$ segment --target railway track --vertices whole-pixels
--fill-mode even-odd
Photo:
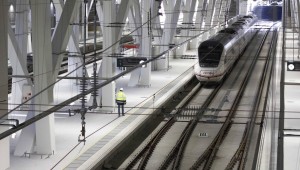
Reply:
[[[267,32],[264,38],[264,39],[260,45],[260,48],[255,56],[255,58],[252,62],[250,68],[250,69],[242,82],[242,84],[232,105],[224,123],[218,134],[210,146],[204,154],[204,155],[199,157],[199,158],[196,162],[192,167],[191,169],[196,169],[206,160],[205,164],[203,168],[205,170],[210,169],[218,151],[220,147],[232,125],[234,116],[235,116],[235,112],[243,96],[244,92],[246,88],[251,75],[254,71],[254,67],[262,47],[264,43],[267,36]],[[247,129],[244,134],[246,134],[243,136],[247,136],[249,130]],[[241,150],[245,144],[242,144],[245,142],[242,142],[240,146]]]
[[[232,83],[221,83],[214,88],[203,88],[203,85],[196,86],[191,92],[176,108],[171,114],[172,116],[145,146],[126,167],[125,169],[200,169],[216,169],[214,162],[217,155],[225,139],[232,129],[233,125],[235,128],[235,119],[240,120],[235,116],[242,100],[246,89],[249,88],[248,84],[251,79],[253,70],[257,68],[257,61],[260,59],[259,56],[267,37],[274,37],[271,35],[269,36],[269,29],[265,29],[264,34],[260,41],[260,46],[250,64],[245,61],[239,62],[240,70],[245,67],[248,68],[245,73],[235,72],[231,74]],[[244,169],[247,162],[247,151],[249,151],[251,138],[256,123],[256,115],[250,115],[252,119],[244,123],[239,123],[245,127],[239,145],[237,149],[223,168],[231,169],[239,162],[238,169]],[[218,131],[210,141],[205,150],[195,153],[189,153],[188,148],[195,147],[195,142],[194,140],[196,135],[195,129],[198,129],[199,124],[206,125],[210,124],[213,128],[217,127]],[[175,143],[163,159],[159,156],[158,160],[155,155],[162,147],[158,146],[164,141],[169,141],[165,139],[170,130],[179,122],[186,122],[177,138]],[[264,88],[265,82],[270,79],[270,70],[270,58],[266,58],[265,61],[264,71],[259,82],[260,87],[256,92],[256,97],[262,97],[262,91],[266,92],[266,88]],[[214,106],[219,100],[223,101],[223,105],[229,97],[235,99],[230,103],[226,107],[228,111],[227,115],[220,116],[212,114],[224,110]],[[228,89],[224,91],[225,85],[230,90],[238,87],[238,91],[228,95]],[[250,112],[257,113],[258,111],[259,100]],[[154,162],[160,164],[156,168],[153,165]],[[196,159],[189,156],[191,155],[198,155]],[[272,50],[269,50],[268,57],[270,56]],[[187,163],[193,158],[193,163]],[[275,42],[273,38],[270,46]]]

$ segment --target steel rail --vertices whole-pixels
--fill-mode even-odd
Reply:
[[[248,154],[248,150],[249,150],[253,132],[255,125],[255,120],[259,111],[260,104],[266,83],[269,84],[270,84],[271,76],[272,74],[268,71],[273,68],[273,65],[269,65],[271,64],[270,59],[271,59],[274,48],[276,45],[275,41],[277,36],[277,30],[275,29],[272,36],[272,40],[270,44],[270,48],[269,48],[267,57],[266,61],[260,81],[258,86],[259,88],[257,92],[256,97],[259,100],[256,100],[254,106],[255,106],[252,112],[252,115],[250,121],[249,133],[248,134],[246,143],[245,148],[243,154],[243,158],[241,162],[240,160],[240,166],[238,167],[244,168],[245,166]],[[268,72],[269,73],[269,77],[266,76],[268,76]],[[265,100],[267,99],[266,97]]]
[[[194,123],[190,126],[193,128],[189,128],[189,132],[184,134],[189,134],[184,136],[184,139],[182,143],[180,143],[180,149],[179,149],[174,162],[172,169],[179,169],[181,161],[185,146],[187,145],[188,140],[200,118],[200,116],[202,116],[205,110],[209,106],[211,102],[214,98],[217,93],[222,86],[224,82],[224,81],[227,77],[232,71],[234,67],[232,66],[225,75],[222,81],[221,82],[211,94],[206,101],[201,107],[202,108],[198,110],[200,111],[196,114],[196,120],[191,123]],[[200,160],[201,161],[197,162],[201,164],[203,161],[201,160],[205,159],[208,152],[202,156],[200,156]],[[238,58],[234,63],[233,65],[234,65],[238,62]],[[246,48],[241,52],[242,55],[246,49]],[[213,145],[216,142],[212,142]],[[253,40],[253,39],[254,38],[250,39]],[[240,58],[241,54],[239,57]],[[193,170],[193,167],[192,168]]]
[[[93,92],[95,88],[92,88],[75,96],[74,96],[67,100],[58,104],[59,105],[54,106],[39,114],[31,118],[20,124],[14,128],[8,130],[0,134],[0,140],[22,129],[39,120],[49,115],[71,103],[79,99],[83,96],[87,95]],[[116,80],[121,77],[130,72],[146,64],[155,60],[164,55],[168,53],[169,49],[168,51],[163,52],[155,57],[142,63],[135,66],[119,74],[114,76],[110,79],[106,81],[101,83],[95,87],[97,89],[101,88]],[[25,104],[28,101],[25,101],[17,107],[15,109]],[[46,88],[39,93],[37,95],[47,90]],[[55,83],[51,84],[54,85]]]
[[[194,119],[191,124],[188,128],[186,133],[178,150],[178,152],[174,161],[174,163],[172,168],[173,170],[177,169],[176,170],[180,169],[180,165],[182,157],[184,151],[188,141],[194,129],[198,122],[198,119]]]
[[[169,119],[165,124],[155,135],[148,143],[138,154],[127,166],[125,169],[126,170],[132,169],[137,163],[141,158],[143,160],[140,160],[144,163],[140,163],[138,170],[139,168],[140,170],[143,166],[140,164],[146,164],[148,160],[151,155],[149,154],[151,153],[157,144],[164,135],[170,128],[174,123],[175,122],[175,118],[173,117]],[[152,151],[150,151],[151,149]]]
[[[231,121],[234,116],[236,108],[237,108],[241,98],[242,98],[243,95],[249,80],[254,68],[256,62],[260,52],[267,36],[267,34],[265,34],[265,35],[259,46],[259,51],[258,49],[255,55],[255,57],[256,59],[252,60],[249,70],[246,75],[237,94],[237,96],[234,101],[229,112],[225,121],[222,127],[219,132],[220,135],[219,135],[216,143],[210,154],[210,155],[205,164],[203,169],[206,170],[210,169],[211,166],[215,157],[222,142],[225,137],[226,133],[226,131],[229,127],[231,125]]]
[[[190,169],[193,170],[197,170],[200,165],[206,160],[207,160],[209,156],[212,151],[213,145],[214,147],[220,135],[219,133],[218,133],[211,143],[206,149],[202,155],[200,155],[200,156],[197,160],[192,166]]]
[[[250,117],[250,123],[248,127],[248,132],[246,137],[242,144],[244,146],[242,150],[240,150],[241,158],[239,162],[238,169],[244,169],[245,167],[248,154],[248,151],[250,146],[250,142],[252,138],[251,139],[254,127],[255,129],[255,120],[257,117],[258,110],[260,106],[260,103],[265,85],[267,75],[269,68],[269,62],[271,57],[272,47],[274,44],[274,35],[272,35],[272,40],[270,44],[267,57],[264,66],[261,78],[260,78],[258,86],[258,89],[255,95],[255,99],[259,99],[255,101],[254,106],[251,112],[252,112],[252,115]]]
[[[179,149],[185,147],[187,140],[186,138],[189,138],[189,134],[193,131],[196,124],[197,124],[200,117],[205,111],[205,110],[209,105],[214,98],[217,93],[222,85],[222,83],[220,83],[211,93],[207,99],[196,114],[196,117],[190,121],[189,122],[184,131],[183,131],[179,140],[174,147],[160,167],[159,169],[166,169],[169,165],[171,162],[171,161],[175,159],[174,165],[173,167],[175,168],[179,166],[180,164],[181,156],[184,149]]]
[[[241,87],[238,92],[237,97],[236,97],[230,110],[224,124],[225,126],[220,131],[220,135],[218,140],[217,141],[216,146],[213,150],[203,169],[205,170],[209,170],[215,157],[220,146],[225,136],[225,132],[229,125],[230,125],[231,121],[234,116],[235,112],[247,86],[248,82],[249,81],[255,66],[257,59],[265,41],[267,36],[269,32],[269,30],[268,30],[264,37],[259,46],[259,50],[257,50],[255,57],[255,58],[252,62],[248,72],[247,73],[242,83]]]
[[[221,136],[221,130],[224,129],[223,132],[225,132],[225,129],[227,129],[224,125],[226,122],[226,120],[221,129],[209,146],[204,152],[191,167],[190,169],[198,169],[198,168],[205,160],[209,159],[210,156],[212,152],[215,145],[217,144],[218,140]],[[258,30],[252,38],[251,41],[252,41],[258,32]],[[227,126],[229,125],[230,121],[227,121]],[[231,72],[234,66],[233,66],[229,72]],[[246,47],[242,53],[243,54],[247,47]],[[236,62],[237,64],[237,61]],[[228,120],[228,117],[227,118]]]
[[[79,99],[84,95],[88,95],[94,91],[94,88],[92,88],[84,92],[79,94],[75,96],[74,96],[67,100],[58,104],[29,119],[22,123],[18,126],[1,133],[0,136],[0,140],[20,130],[41,119],[51,114],[69,104]],[[144,65],[158,59],[159,58],[163,56],[168,54],[169,52],[170,51],[178,47],[183,45],[191,40],[192,40],[207,32],[208,32],[212,29],[216,28],[218,26],[215,26],[211,28],[182,42],[165,51],[146,61],[128,69],[127,70],[112,77],[108,80],[99,84],[95,88],[98,89],[103,87],[123,76]],[[31,100],[31,99],[44,92],[49,88],[50,88],[60,81],[61,79],[51,84],[43,90],[32,96],[32,98],[25,101],[16,107],[0,117],[0,119],[6,116],[13,111],[16,110]],[[102,53],[106,51],[110,48],[117,44],[117,43],[121,41],[119,40],[106,49],[102,50]],[[71,72],[66,75],[67,76],[81,67],[82,67],[82,65],[77,68]],[[139,27],[141,27],[149,22],[148,20],[147,22],[146,22]],[[151,20],[155,18],[156,16],[152,18],[151,19]],[[135,30],[131,31],[134,32]]]
[[[178,141],[175,146],[169,154],[165,160],[160,167],[160,169],[164,169],[169,166],[169,165],[175,156],[176,158],[176,153],[180,152],[181,147],[183,142],[184,142],[185,138],[186,137],[188,132],[191,132],[191,130],[185,130],[188,129],[193,129],[193,123],[190,121],[187,126],[186,126],[184,131],[182,133],[179,140]],[[197,93],[203,87],[202,83],[200,86],[199,84],[187,95],[188,96],[184,98],[180,104],[176,107],[178,111],[175,113],[174,114],[174,115],[178,115],[183,111],[181,110],[186,110],[181,108],[185,108],[195,96]]]
[[[167,169],[170,164],[173,160],[175,156],[178,151],[180,145],[183,141],[185,134],[186,136],[187,130],[191,125],[192,123],[192,121],[189,121],[188,125],[185,128],[181,134],[180,138],[179,139],[176,144],[168,155],[166,159],[164,161],[159,168],[159,170],[162,170]]]
[[[266,95],[264,102],[264,104],[262,114],[262,118],[261,120],[259,132],[257,141],[259,141],[261,140],[261,136],[263,129],[265,115],[267,111],[265,110],[267,110],[267,106],[268,102],[267,103],[268,98]],[[274,80],[271,80],[275,78],[272,78],[272,74],[274,74],[276,61],[276,58],[274,58],[272,59],[270,78],[269,76],[270,81],[268,81],[268,83],[266,91],[268,92],[270,91],[271,81],[272,81]],[[257,147],[254,160],[253,164],[253,168],[256,164],[257,166],[257,159],[259,152],[259,146],[257,146]],[[274,41],[275,42],[277,42],[278,38],[278,29],[276,33],[276,37]],[[273,49],[273,54],[270,55],[276,56],[276,45],[274,51]]]
[[[180,111],[181,113],[181,108],[185,106],[193,97],[196,92],[200,90],[203,86],[204,85],[197,84],[191,91],[190,93],[186,95],[186,97],[174,108],[176,109],[172,111],[172,115],[173,115],[165,124],[156,134],[148,143],[137,155],[127,166],[128,167],[124,168],[128,170],[131,169],[137,164],[140,159],[141,161],[139,165],[139,169],[144,169],[148,161],[151,156],[153,151],[160,140],[170,128],[174,123],[176,120],[175,114],[176,115],[178,115]],[[189,87],[185,87],[186,90]]]
[[[250,137],[253,130],[256,116],[258,112],[259,104],[262,97],[261,98],[263,88],[266,81],[266,79],[268,71],[269,71],[267,90],[265,91],[267,92],[269,91],[269,87],[272,74],[271,74],[274,67],[273,65],[274,61],[275,60],[272,60],[271,67],[272,68],[268,69],[270,61],[270,59],[275,50],[274,49],[274,43],[276,42],[277,38],[277,32],[275,32],[275,36],[273,35],[267,57],[266,62],[262,76],[258,87],[260,88],[257,92],[256,98],[260,100],[256,100],[255,107],[253,112],[253,116],[251,116],[251,121],[247,123],[242,140],[239,146],[239,147],[227,165],[225,169],[227,170],[231,170],[239,159],[240,161],[238,170],[239,169],[243,169],[244,167],[245,161],[245,157],[243,160],[243,155],[248,152],[248,146],[250,141],[249,138]],[[266,108],[267,98],[266,97],[264,101],[264,105],[263,114],[264,114]],[[260,135],[262,129],[263,119],[264,116],[262,116],[260,132]],[[255,155],[259,154],[258,153],[259,146],[258,145],[256,151]],[[256,159],[254,159],[253,166],[253,168],[256,164]],[[260,140],[260,136],[259,134],[257,142],[261,141]]]
[[[235,153],[232,157],[230,161],[227,165],[225,169],[226,170],[232,170],[236,163],[241,157],[241,150],[243,150],[245,146],[247,134],[249,132],[248,129],[249,131],[248,125],[249,127],[249,122],[247,122],[243,135],[241,143]]]
[[[186,98],[184,98],[183,102],[179,104],[180,106],[178,107],[182,108],[180,107],[185,107],[192,99],[203,86],[204,85],[199,85],[195,87],[191,92],[191,93],[188,94]],[[154,146],[151,145],[151,147],[148,151],[144,158],[144,160],[143,158],[138,169],[144,169],[146,166],[147,162],[151,155],[156,145]],[[183,134],[180,138],[179,143],[182,143],[184,139],[183,136],[187,135],[185,134]],[[178,115],[181,111],[181,109],[177,110],[174,114],[174,116]],[[180,148],[176,148],[174,153],[178,151],[177,150]],[[188,126],[185,128],[190,128],[190,126]],[[185,130],[183,133],[186,132]]]
[[[245,152],[246,154],[248,150],[247,150],[249,143],[249,139],[253,130],[256,116],[258,112],[258,109],[262,93],[263,85],[265,81],[266,75],[268,70],[267,69],[269,65],[269,58],[267,58],[262,77],[261,77],[259,85],[258,84],[259,89],[257,92],[256,97],[254,97],[259,99],[258,101],[257,99],[254,105],[255,108],[252,110],[256,110],[252,112],[253,114],[251,117],[251,118],[250,122],[247,123],[242,140],[239,146],[239,147],[231,159],[231,160],[227,165],[225,169],[228,170],[232,169],[238,160],[240,160],[239,163],[238,169],[243,169],[246,162],[245,161]],[[273,43],[275,42],[273,38],[268,52],[268,57],[270,57],[271,56],[272,48]]]
[[[184,139],[183,140],[180,144],[179,149],[174,162],[172,169],[179,169],[183,153],[192,132],[196,126],[196,125],[198,122],[198,121],[203,114],[205,110],[209,105],[214,98],[215,96],[218,92],[227,76],[230,74],[234,67],[232,66],[228,71],[224,77],[224,78],[222,81],[212,93],[208,99],[206,101],[204,105],[203,104],[200,110],[197,114],[196,120],[192,122],[191,128],[188,128],[189,132],[185,133]],[[209,152],[205,152],[207,153],[200,157],[200,160],[201,161],[197,162],[201,164],[208,153]],[[246,49],[245,47],[241,53],[242,55]],[[235,64],[239,61],[237,60],[233,63]],[[253,40],[254,36],[253,36],[251,40]],[[240,54],[239,58],[241,56]],[[211,142],[214,143],[216,142]]]
[[[282,49],[282,55],[281,66],[280,85],[280,106],[278,132],[278,137],[277,156],[277,164],[276,168],[279,170],[285,169],[284,168],[284,139],[285,113],[285,70],[286,50],[285,52],[286,43],[285,39],[286,37],[285,33],[286,29],[286,15],[289,14],[285,11],[287,11],[288,3],[290,3],[290,1],[288,0],[283,0],[282,18],[283,28],[283,35],[282,40],[283,38]]]

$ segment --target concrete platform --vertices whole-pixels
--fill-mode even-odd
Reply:
[[[123,87],[127,97],[127,104],[125,108],[126,115],[118,118],[117,109],[115,108],[113,113],[109,113],[98,111],[91,111],[86,114],[86,131],[87,140],[85,144],[78,142],[78,137],[80,133],[81,124],[80,113],[70,117],[67,110],[55,113],[55,124],[56,146],[56,150],[53,155],[37,155],[33,154],[20,157],[13,156],[13,154],[20,131],[11,140],[11,165],[10,170],[56,169],[88,169],[103,157],[117,145],[121,141],[149,115],[159,106],[159,103],[163,102],[183,83],[193,76],[193,65],[198,61],[195,59],[172,59],[170,62],[170,70],[152,71],[151,87],[131,87],[127,86],[130,77],[130,73],[116,81],[116,88]],[[59,103],[77,94],[79,90],[79,85],[77,85],[75,80],[64,79],[57,84],[54,89],[55,95],[54,103]],[[21,112],[15,112],[12,117],[20,119],[21,122],[25,120],[25,113]],[[77,107],[75,102],[73,107]],[[180,76],[180,79],[174,80]]]

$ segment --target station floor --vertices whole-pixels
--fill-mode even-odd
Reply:
[[[78,144],[78,138],[81,128],[81,122],[80,113],[70,117],[66,107],[64,111],[55,113],[55,127],[56,149],[53,155],[39,155],[33,154],[20,157],[13,155],[20,132],[19,132],[12,138],[11,136],[11,166],[8,170],[15,170],[54,169],[86,169],[77,167],[68,168],[73,161],[81,155],[109,132],[128,118],[129,114],[119,117],[118,116],[116,107],[113,112],[91,111],[86,114],[86,131],[87,140],[85,144],[82,143]],[[195,59],[171,59],[169,65],[169,70],[152,71],[151,84],[148,88],[143,86],[130,87],[127,85],[131,74],[128,74],[116,81],[116,89],[123,87],[127,97],[127,103],[124,111],[127,112],[148,99],[151,98],[150,102],[154,104],[149,109],[153,109],[158,101],[159,103],[161,99],[153,97],[164,87],[186,72],[192,75],[193,65],[198,61]],[[80,88],[75,80],[64,79],[57,84],[54,89],[55,98],[53,103],[59,103],[77,94]],[[15,113],[11,116],[20,120],[21,122],[25,120],[25,113],[20,111]],[[71,109],[80,104],[75,102]],[[126,133],[121,135],[126,136]]]

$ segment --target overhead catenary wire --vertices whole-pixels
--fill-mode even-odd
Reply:
[[[60,79],[56,81],[51,84],[39,92],[35,94],[29,99],[23,102],[19,105],[11,110],[7,113],[1,116],[0,119],[14,111],[19,108],[26,103],[42,93],[54,85],[58,82],[62,80],[63,79]],[[114,46],[121,41],[121,39],[115,42],[111,45],[102,51],[102,53],[106,51],[112,47]],[[140,26],[135,29],[128,34],[129,35],[131,34],[145,25],[149,22],[149,20],[147,21]],[[66,77],[78,69],[82,67],[82,65],[81,65],[75,69],[64,76]],[[157,17],[157,15],[153,17],[152,16],[151,20]],[[139,67],[135,67],[133,70],[137,68]],[[129,72],[124,73],[126,74]],[[86,95],[83,93],[82,93],[82,94]],[[104,83],[106,86],[105,82]],[[82,97],[81,95],[80,97]],[[78,95],[77,96],[78,98]]]
[[[112,107],[110,106],[103,106],[106,107]]]
[[[47,90],[47,89],[51,87],[55,84],[61,80],[62,79],[58,80],[51,84],[47,87],[41,91],[34,95],[29,99],[23,102],[18,106],[10,111],[6,114],[5,114],[1,117],[0,118],[1,118],[7,115],[18,108],[32,99],[36,96]],[[136,31],[141,28],[149,22],[158,16],[159,15],[157,15],[153,17],[144,23],[140,26],[135,29],[128,34],[124,36],[126,36],[130,35]],[[120,38],[119,40],[115,42],[111,45],[105,49],[101,52],[102,54],[109,49],[114,46],[122,40]],[[83,66],[84,65],[81,65],[79,66],[75,69],[64,76],[65,77],[66,77],[75,71]],[[46,72],[45,74],[47,74]]]
[[[108,107],[109,107],[109,106],[108,105]]]
[[[177,47],[186,42],[197,37],[202,34],[203,34],[208,31],[209,31],[209,29],[205,31],[204,31],[201,33],[191,38],[186,41],[182,42],[184,43],[179,44],[176,46],[174,47]],[[115,45],[119,42],[121,41],[119,40],[118,40],[106,49],[103,50],[102,53],[106,51],[110,48]],[[142,25],[134,30],[127,35],[129,35],[136,31],[137,30],[149,22],[149,20]],[[76,70],[82,66],[81,64],[79,67],[75,69],[65,76],[65,77],[72,73]],[[53,86],[53,84],[54,84],[60,81],[61,80],[58,80],[52,84],[47,87],[48,88],[52,86]],[[152,20],[158,16],[157,14],[156,16],[155,16],[152,18],[150,19]],[[27,101],[24,101],[26,102],[20,104],[20,106],[25,103],[29,101],[28,99]],[[12,112],[13,111],[17,108],[13,109],[10,111]],[[31,97],[34,98],[34,96]],[[10,112],[8,113],[6,114],[9,114]],[[42,90],[41,92],[43,92]]]
[[[132,109],[136,109],[153,110],[157,110],[168,109],[172,109],[168,107],[154,107],[148,108],[150,107],[136,106],[125,106],[124,108]],[[211,111],[220,111],[218,112],[225,111],[232,111],[231,109],[223,109],[211,108],[207,108],[204,110]],[[41,112],[44,110],[32,109],[26,109],[19,111],[18,115],[19,114],[21,114],[21,112],[33,111],[37,111]],[[300,111],[294,110],[287,110],[286,113],[300,114]],[[66,110],[58,110],[54,112],[56,113],[67,113],[68,111],[68,109],[64,109]],[[242,109],[237,109],[233,111],[235,111],[238,112],[238,111],[245,112],[249,112],[252,110]],[[271,113],[277,113],[280,111],[266,111],[266,113],[270,112]],[[300,119],[296,117],[290,117],[288,118],[284,118],[287,119]],[[95,113],[98,114],[109,114],[110,112],[107,113],[105,112],[101,113]],[[101,107],[106,107],[110,108],[114,106],[110,106],[106,105],[108,106],[103,106]],[[7,109],[0,109],[0,111],[7,111]],[[96,112],[88,111],[86,112],[89,113],[94,113]],[[80,105],[71,105],[75,107],[77,106],[80,107]],[[37,105],[40,106],[50,106],[48,105]],[[263,112],[262,110],[258,110],[258,112]],[[178,110],[182,109],[183,108],[178,108]],[[173,109],[172,107],[173,110],[177,110],[175,109]],[[186,110],[190,110],[189,109],[186,109]],[[194,109],[190,109],[191,110],[193,110]]]
[[[47,116],[60,109],[64,106],[69,104],[74,101],[78,100],[80,98],[84,95],[86,95],[92,92],[94,88],[92,88],[83,93],[79,94],[63,102],[58,105],[48,109],[47,110],[32,118],[25,121],[15,128],[11,129],[8,130],[0,134],[0,140],[14,133],[23,128],[28,126],[33,123]],[[203,32],[176,45],[172,48],[165,51],[152,58],[125,71],[120,73],[120,74],[113,76],[111,79],[101,83],[96,87],[97,89],[102,87],[121,77],[130,72],[140,67],[161,57],[162,56],[166,55],[169,51],[182,45],[197,37],[206,32],[205,30],[204,32]],[[61,80],[61,79],[53,83],[49,86],[33,96],[31,97],[34,97],[45,91]],[[2,116],[4,116],[8,115],[10,113],[23,105],[30,100],[27,100],[7,113]],[[118,40],[118,41],[112,44],[112,45],[102,51],[106,51],[110,48],[117,44],[120,40]],[[130,34],[134,32],[138,29],[145,25],[149,22],[149,20],[143,24],[139,27],[131,32]],[[156,15],[149,19],[153,20],[156,17],[159,15]],[[65,76],[72,74],[70,73]]]
[[[84,43],[83,58],[82,71],[81,88],[81,92],[84,93],[85,93],[87,85],[86,78],[86,63],[85,63],[86,58],[85,55],[86,57],[85,51],[86,53],[86,29],[87,17],[86,12],[88,0],[84,0]],[[87,112],[86,105],[86,96],[84,95],[82,96],[81,97],[81,107],[80,111],[81,117],[81,132],[79,136],[78,137],[78,141],[80,142],[84,142],[85,145],[86,138],[86,134],[85,136],[86,131],[85,126],[86,125],[85,118],[86,110]]]
[[[34,76],[37,76],[49,73],[50,72],[44,72],[42,73]],[[19,80],[12,83],[14,83],[19,82],[27,79],[22,79],[24,80]],[[5,84],[1,84],[0,86],[2,86],[9,85],[7,83]],[[166,14],[173,14],[171,13],[166,13],[168,10],[165,10],[165,15]],[[164,27],[163,29],[171,29],[173,28],[168,28]],[[202,12],[197,10],[195,11],[193,12]],[[170,24],[168,23],[164,23],[164,25]],[[46,4],[44,3],[36,3],[39,4]],[[183,12],[184,13],[188,11],[182,11],[180,12]],[[177,12],[179,12],[181,11],[179,9]],[[22,4],[25,5],[30,5],[28,4]],[[173,10],[171,11],[174,11],[175,14],[176,11]],[[74,66],[76,64],[75,62]],[[47,3],[48,4],[51,2]],[[101,23],[100,21],[99,23]],[[102,23],[104,23],[103,21]],[[155,24],[154,22],[153,24]],[[195,24],[197,24],[196,22]]]
[[[100,88],[120,77],[128,73],[146,63],[151,62],[166,54],[170,50],[166,50],[168,51],[163,52],[155,57],[147,61],[142,64],[137,65],[137,66],[132,68],[127,71],[115,76],[109,80],[101,84],[100,85],[100,86],[96,88]],[[59,109],[59,107],[54,107],[45,111],[44,114],[42,114],[39,116],[30,120],[29,122],[32,121],[34,122],[46,116],[52,113],[49,112],[53,111],[52,112]],[[61,103],[64,105],[70,104],[69,103],[70,101],[77,100],[80,95],[81,98],[81,95],[85,95],[87,94],[84,93],[80,94],[71,98],[71,99]],[[180,46],[190,40],[197,37],[202,34],[206,32],[206,31],[203,32],[173,47],[174,48]],[[5,115],[9,114],[10,113],[23,105],[30,100],[27,100],[19,105],[19,106],[13,109]],[[60,81],[59,79],[58,81],[56,81],[36,95],[38,95],[43,92],[48,88]],[[119,42],[121,40],[119,40],[106,49],[103,50],[103,53],[104,52]],[[149,22],[149,20],[142,25],[131,32],[129,35]],[[157,15],[152,18],[151,19],[151,20],[156,17],[157,17]],[[73,72],[70,72],[70,73],[65,76],[67,76]],[[81,67],[81,66],[77,68],[77,69]],[[76,70],[75,68],[74,72]],[[35,97],[34,95],[33,98]],[[44,116],[41,116],[42,115]]]

